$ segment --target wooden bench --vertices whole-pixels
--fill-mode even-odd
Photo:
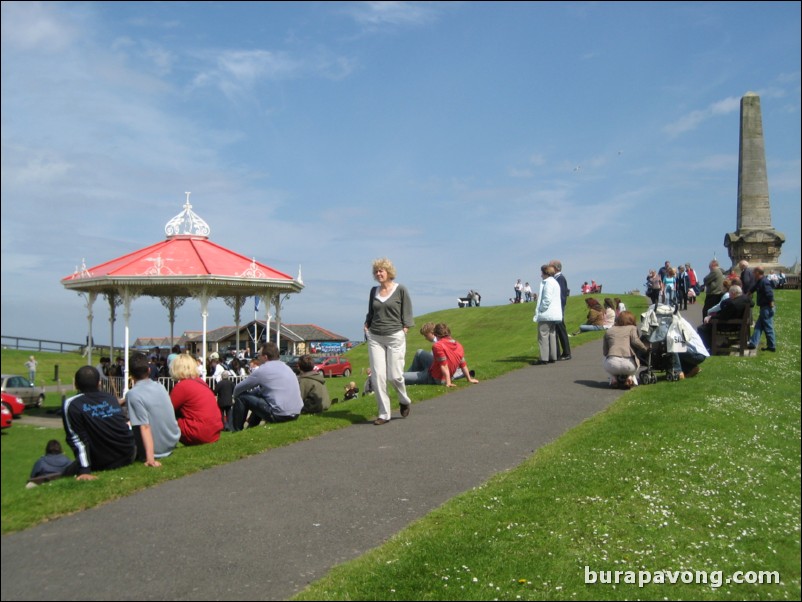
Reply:
[[[724,355],[755,356],[757,350],[749,350],[747,346],[751,335],[752,319],[752,306],[746,306],[742,317],[738,319],[720,320],[714,317],[709,321],[712,326],[711,337],[711,355]]]

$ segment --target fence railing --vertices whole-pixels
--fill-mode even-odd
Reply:
[[[77,343],[16,336],[2,335],[2,348],[11,349],[28,350],[42,352],[57,352],[61,353],[72,352],[86,354],[86,345],[82,343]],[[109,346],[103,346],[95,344],[93,347],[93,354],[98,353],[108,353]],[[124,347],[116,346],[114,350],[115,354],[123,354]]]
[[[2,335],[2,347],[12,349],[34,350],[39,352],[48,351],[64,353],[65,352],[82,352],[85,346],[84,344],[59,341]]]
[[[124,377],[114,376],[102,378],[100,387],[102,391],[111,393],[118,397],[122,396],[124,389]],[[169,393],[173,389],[177,381],[170,377],[159,377],[158,382],[164,386]],[[214,377],[206,377],[205,380],[208,386],[213,390],[215,389]],[[237,383],[247,378],[243,376],[231,377],[227,379]],[[129,388],[133,384],[129,382]]]

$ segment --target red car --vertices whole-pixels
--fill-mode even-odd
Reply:
[[[315,362],[314,370],[322,372],[324,376],[350,376],[352,369],[350,361],[342,357],[333,356],[316,359]]]
[[[4,403],[0,409],[0,426],[2,429],[9,428],[12,424],[12,415],[10,410],[9,410]]]
[[[25,409],[25,405],[21,398],[2,391],[2,407],[6,408],[11,414],[15,418],[21,415]]]

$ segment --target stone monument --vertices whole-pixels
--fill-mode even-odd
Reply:
[[[747,260],[751,266],[762,266],[767,273],[772,269],[780,270],[779,259],[785,235],[772,228],[766,165],[763,129],[759,96],[751,91],[741,98],[737,212],[737,227],[736,232],[726,234],[724,244],[728,249],[728,253],[734,267],[743,259]]]

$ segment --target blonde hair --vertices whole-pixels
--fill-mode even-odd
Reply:
[[[374,277],[377,270],[382,269],[386,271],[387,275],[390,280],[394,280],[397,274],[395,268],[393,264],[389,259],[385,258],[381,258],[373,261],[372,270]]]
[[[198,365],[195,359],[189,354],[183,353],[174,358],[170,366],[170,373],[173,378],[177,380],[191,379],[199,377],[198,370]]]

